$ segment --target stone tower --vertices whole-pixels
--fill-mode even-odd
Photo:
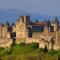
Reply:
[[[58,35],[59,29],[59,23],[57,19],[56,17],[53,23],[55,35],[56,40],[55,38],[55,43],[58,44],[58,40],[59,34]]]
[[[47,24],[44,28],[45,40],[47,40],[49,35],[49,30]]]
[[[55,32],[59,30],[59,22],[57,18],[55,18],[54,22],[53,20],[54,32]]]
[[[53,23],[55,36],[55,42],[54,49],[58,50],[59,48],[60,50],[59,45],[59,23],[57,19],[56,17]]]
[[[27,27],[29,23],[30,17],[28,16],[21,16],[20,18],[16,23],[16,40],[22,40],[24,38],[25,39],[27,35]]]
[[[7,25],[4,24],[2,27],[2,38],[7,38]]]

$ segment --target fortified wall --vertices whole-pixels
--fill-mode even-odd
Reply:
[[[29,16],[21,16],[16,22],[14,25],[9,26],[5,24],[1,24],[0,27],[0,46],[5,46],[3,47],[8,46],[10,46],[14,39],[15,43],[25,42],[26,44],[30,43],[35,42],[39,43],[39,48],[45,48],[46,47],[50,50],[54,49],[55,50],[60,50],[60,28],[59,23],[56,17],[51,23],[49,20],[38,22],[40,21],[34,22],[31,21]],[[6,46],[5,44],[6,41]],[[4,42],[1,42],[2,41]]]

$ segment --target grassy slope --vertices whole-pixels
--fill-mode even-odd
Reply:
[[[60,55],[60,51],[56,52],[57,51],[45,52],[44,51],[44,50],[38,48],[34,48],[30,45],[28,45],[22,46],[16,45],[13,47],[1,50],[0,51],[0,55],[1,57],[0,58],[3,60],[10,60],[8,59],[13,60],[20,60],[18,59],[23,60],[57,60],[58,59],[58,55]]]

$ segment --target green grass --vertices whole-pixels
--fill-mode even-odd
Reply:
[[[46,52],[45,50],[45,53],[43,49],[39,49],[38,46],[38,44],[34,43],[26,45],[23,44],[15,45],[10,48],[2,49],[0,48],[1,49],[0,52],[0,60],[58,60],[59,57],[60,59],[60,51],[48,51]]]

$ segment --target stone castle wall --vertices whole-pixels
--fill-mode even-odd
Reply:
[[[2,38],[1,40],[0,38],[0,47],[4,47],[5,48],[10,47],[12,43],[12,39],[10,38],[11,39],[6,39]]]
[[[16,38],[15,36],[16,40],[16,43],[25,42],[26,43],[30,43],[35,42],[39,43],[39,48],[43,48],[47,47],[49,49],[53,49],[57,50],[60,49],[59,43],[60,45],[60,39],[59,41],[60,37],[60,31],[58,31],[58,25],[54,23],[53,25],[54,29],[54,32],[50,32],[48,28],[48,26],[46,26],[44,27],[44,31],[42,32],[32,32],[32,37],[28,37],[29,32],[28,27],[29,29],[28,24],[32,29],[32,25],[29,25],[30,23],[29,24],[30,18],[26,16],[21,16],[19,20],[15,22],[17,23],[13,26],[12,27],[12,32],[13,34],[15,31],[16,35]],[[0,26],[0,46],[3,47],[3,46],[6,47],[10,46],[12,42],[12,37],[10,35],[11,33],[9,32],[8,31],[7,26],[6,25],[2,26],[4,27]],[[55,35],[55,39],[54,37]],[[53,42],[54,40],[54,44]],[[51,36],[52,36],[52,37],[51,38]],[[50,38],[50,39],[49,40],[49,38]],[[52,40],[52,38],[53,38],[53,39]]]

